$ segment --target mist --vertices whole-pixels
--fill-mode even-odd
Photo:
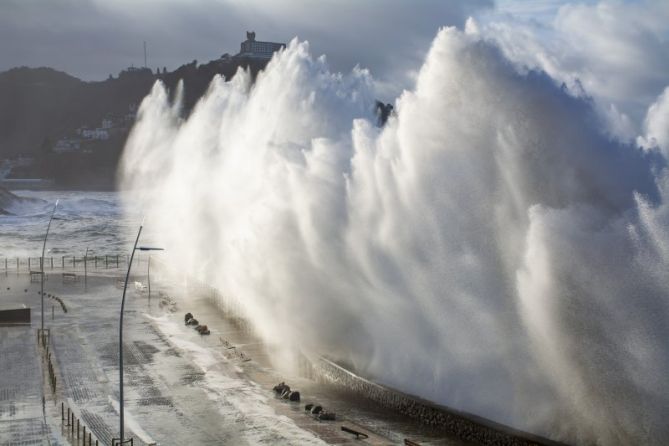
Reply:
[[[147,225],[173,265],[236,299],[262,339],[275,348],[277,361],[285,361],[296,351],[347,361],[364,375],[413,394],[559,440],[588,444],[660,444],[668,437],[669,387],[668,309],[669,215],[665,151],[666,98],[660,98],[646,120],[647,135],[637,139],[644,148],[610,139],[594,101],[575,97],[540,70],[519,71],[494,42],[451,28],[439,30],[411,88],[395,101],[395,113],[383,128],[377,127],[374,112],[375,80],[367,70],[357,68],[345,75],[330,71],[324,58],[312,58],[308,43],[295,40],[272,60],[253,85],[248,73],[240,71],[229,83],[218,77],[189,116],[182,116],[179,91],[168,92],[159,81],[143,102],[123,155],[119,179],[127,203],[144,208]]]

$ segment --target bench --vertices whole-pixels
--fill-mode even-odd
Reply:
[[[62,273],[62,275],[63,283],[70,282],[74,282],[78,281],[79,278],[78,277],[75,273]]]
[[[41,281],[42,273],[43,275],[42,271],[30,271],[30,282],[32,283],[39,282]],[[48,276],[45,275],[44,278],[46,280]]]
[[[341,430],[348,433],[352,434],[356,436],[356,439],[366,439],[370,437],[366,434],[345,426],[341,426]]]

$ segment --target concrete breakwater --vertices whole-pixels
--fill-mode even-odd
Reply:
[[[462,439],[476,444],[496,446],[565,446],[566,445],[525,432],[470,414],[436,404],[418,397],[401,392],[366,379],[323,357],[311,361],[302,355],[298,355],[300,360],[300,374],[308,378],[335,385],[356,393],[377,403],[384,407],[407,416],[423,424],[441,429]],[[191,280],[188,288],[196,288],[197,292],[208,297],[227,317],[236,321],[236,323],[251,330],[251,325],[237,301],[212,287],[199,281]]]
[[[433,427],[442,428],[446,431],[464,440],[483,445],[502,446],[565,446],[565,445],[505,426],[476,416],[438,405],[414,396],[406,394],[363,378],[325,358],[320,358],[312,364],[312,374],[318,380],[346,388],[374,401],[385,407],[403,414]]]

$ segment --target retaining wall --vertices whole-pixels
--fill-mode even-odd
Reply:
[[[7,325],[20,324],[31,324],[31,308],[19,308],[6,308],[0,309],[0,325],[9,324]]]
[[[320,358],[312,362],[301,356],[300,369],[303,376],[339,386],[372,400],[383,406],[431,426],[443,429],[459,438],[476,444],[496,446],[562,446],[566,445],[524,432],[469,414],[445,407],[373,382],[361,377],[325,358]],[[226,296],[202,282],[190,281],[189,287],[195,286],[206,295],[228,316],[250,329],[250,325],[237,301]]]
[[[508,445],[517,446],[565,446],[565,445],[501,425],[488,420],[438,405],[411,395],[406,394],[370,381],[363,378],[324,358],[320,358],[313,365],[314,376],[319,380],[351,390],[382,405],[433,427],[442,428],[446,431],[464,440],[483,445],[504,446]]]

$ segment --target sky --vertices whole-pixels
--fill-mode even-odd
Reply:
[[[453,26],[463,29],[471,16],[470,27],[487,39],[496,41],[507,57],[521,67],[546,71],[553,78],[568,85],[578,84],[589,95],[599,99],[619,135],[627,137],[639,132],[647,109],[669,83],[669,1],[657,0],[281,0],[0,0],[0,72],[18,66],[48,66],[88,81],[103,80],[130,66],[143,66],[143,42],[147,42],[149,67],[173,70],[190,61],[207,62],[227,53],[236,54],[247,30],[256,31],[257,39],[287,43],[294,37],[308,41],[313,56],[325,55],[332,71],[348,72],[356,65],[369,69],[377,84],[380,99],[390,102],[405,89],[411,89],[430,45],[440,27]]]
[[[561,2],[550,0],[531,1],[515,0],[448,0],[342,0],[141,0],[1,0],[0,5],[0,71],[17,66],[49,66],[69,73],[84,80],[102,80],[126,67],[143,65],[143,41],[147,42],[149,67],[174,69],[195,59],[204,63],[225,53],[236,54],[247,30],[256,30],[258,40],[287,42],[295,36],[309,41],[314,55],[326,54],[333,70],[348,71],[357,64],[370,69],[376,77],[390,81],[395,76],[404,76],[405,67],[419,65],[440,26],[456,26],[462,28],[467,18],[488,11],[494,11],[543,20],[554,13]]]
[[[129,0],[1,0],[0,5],[0,71],[16,66],[50,66],[86,80],[102,80],[126,67],[143,65],[143,41],[147,42],[149,67],[174,69],[195,59],[204,62],[220,57],[224,53],[236,54],[247,29],[256,31],[258,40],[288,42],[295,36],[309,41],[315,54],[326,54],[334,70],[348,71],[359,64],[381,74],[396,70],[399,59],[416,61],[424,55],[440,26],[451,25],[462,27],[467,17],[494,6],[493,0],[470,0],[464,1],[422,0],[417,2],[401,0],[318,0],[160,0],[133,1]]]

